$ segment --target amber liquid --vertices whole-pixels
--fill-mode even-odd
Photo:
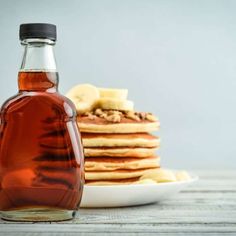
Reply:
[[[84,179],[83,162],[83,153],[77,125],[75,119],[76,116],[73,105],[69,100],[57,92],[57,84],[58,76],[56,72],[20,72],[18,77],[19,93],[4,103],[1,111],[0,136],[0,210],[2,211],[18,209],[37,208],[76,210],[78,208],[81,198]]]

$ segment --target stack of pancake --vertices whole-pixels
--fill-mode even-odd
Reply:
[[[159,138],[149,133],[159,129],[159,121],[151,113],[139,112],[134,112],[134,102],[127,100],[128,89],[110,89],[98,88],[89,84],[82,84],[74,87],[66,94],[71,99],[75,105],[78,113],[77,121],[81,132],[85,158],[85,178],[86,184],[97,185],[119,184],[132,183],[138,181],[148,170],[157,170],[160,166],[160,158],[154,153],[159,147]]]
[[[160,160],[159,156],[155,155],[155,151],[159,148],[159,138],[147,132],[159,130],[159,122],[154,116],[149,113],[140,113],[128,111],[104,110],[98,108],[94,110],[78,116],[78,124],[81,132],[84,149],[85,159],[85,174],[86,184],[97,185],[119,184],[132,183],[137,181],[147,170],[159,168],[160,166]],[[114,117],[114,122],[108,118],[117,116],[117,121]]]
[[[148,183],[153,183],[170,182],[186,180],[191,178],[186,171],[175,172],[160,168],[160,157],[155,154],[160,144],[160,139],[150,133],[159,129],[159,120],[150,113],[134,111],[134,103],[127,99],[128,89],[116,89],[98,88],[89,84],[81,84],[74,87],[65,95],[72,100],[75,105],[78,115],[77,119],[81,134],[84,148],[85,162],[85,181],[87,185],[111,185],[115,184]]]

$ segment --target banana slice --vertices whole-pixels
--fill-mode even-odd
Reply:
[[[79,84],[81,85],[77,85],[70,89],[66,95],[68,98],[72,100],[76,107],[78,113],[81,114],[92,110],[96,104],[100,96],[99,93],[98,89],[94,86],[89,84]]]
[[[103,88],[98,88],[100,95],[101,98],[113,98],[117,99],[126,100],[128,95],[128,90],[126,89],[119,89]]]
[[[157,182],[157,183],[166,182],[172,182],[176,181],[176,178],[173,172],[169,170],[163,169],[159,168],[161,169],[149,170],[143,174],[144,175],[140,177],[140,180],[147,179],[151,179]]]
[[[175,174],[177,181],[186,181],[191,179],[190,175],[185,171],[179,171]]]
[[[134,108],[134,104],[133,102],[128,100],[124,100],[112,98],[100,98],[98,101],[97,106],[102,109],[123,110],[121,111],[132,111]]]
[[[157,182],[151,179],[142,179],[135,182],[137,184],[156,184]]]

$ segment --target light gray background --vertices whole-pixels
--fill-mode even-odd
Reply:
[[[146,111],[151,111],[160,117],[161,125],[160,135],[162,139],[161,155],[163,166],[174,168],[236,168],[236,146],[235,142],[236,118],[236,1],[224,0],[184,0],[103,0],[85,1],[74,0],[54,1],[42,0],[38,1],[22,0],[8,1],[0,0],[0,103],[17,91],[17,71],[19,67],[22,55],[22,49],[18,40],[18,28],[20,23],[37,22],[44,22],[55,23],[58,27],[58,42],[56,48],[56,54],[60,76],[60,90],[63,94],[71,87],[78,83],[91,83],[102,87],[129,88],[129,98],[134,101],[137,110]]]

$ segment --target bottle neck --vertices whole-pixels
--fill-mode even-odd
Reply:
[[[51,40],[47,39],[26,39],[20,42],[22,43],[20,44],[24,45],[24,53],[22,63],[20,69],[20,71],[25,71],[23,72],[30,71],[46,71],[55,72],[57,71],[56,67],[56,63],[54,55],[54,48],[55,42]]]
[[[54,48],[55,42],[51,40],[47,39],[24,39],[21,43],[24,47],[24,53],[23,58],[18,77],[18,83],[19,91],[42,91],[53,92],[57,91],[58,80],[58,76],[56,67],[56,63],[54,55]]]

